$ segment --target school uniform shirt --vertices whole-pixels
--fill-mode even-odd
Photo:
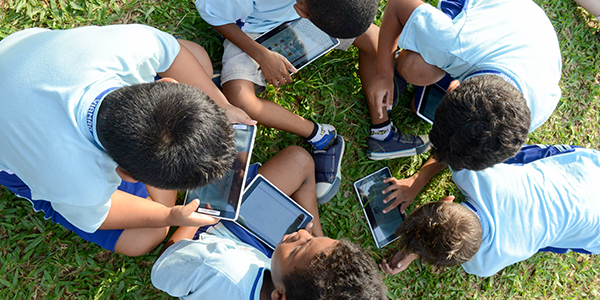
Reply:
[[[185,239],[177,242],[166,249],[153,266],[151,273],[151,279],[154,286],[172,296],[187,300],[225,300],[247,299],[254,300],[259,300],[265,271],[270,269],[270,259],[264,254],[255,248],[243,242],[228,230],[221,222],[201,234],[198,240]]]
[[[104,151],[97,138],[95,126],[97,108],[108,91],[114,88],[140,83],[153,82],[156,73],[166,71],[179,52],[179,45],[174,37],[150,27],[141,25],[114,25],[102,27],[91,26],[65,30],[52,30],[37,28],[27,29],[13,34],[0,41],[0,109],[0,169],[15,173],[31,190],[31,199],[36,200],[45,200],[52,203],[52,207],[74,225],[86,232],[94,232],[104,222],[110,207],[110,197],[122,181],[114,170],[118,166]]]
[[[543,124],[549,117],[559,101],[561,94],[558,84],[561,73],[561,56],[557,37],[552,25],[542,9],[530,0],[469,0],[457,16],[453,20],[443,12],[427,4],[420,5],[413,12],[402,30],[398,44],[402,48],[420,53],[425,61],[444,70],[451,76],[461,82],[478,72],[491,73],[498,72],[505,75],[523,94],[531,113],[531,121],[530,132]]]
[[[231,23],[236,23],[244,32],[251,33],[263,33],[275,27],[284,22],[300,18],[293,7],[296,2],[295,0],[257,0],[253,1],[249,0],[221,0],[217,1],[211,0],[195,0],[196,8],[203,19],[212,26],[219,26]]]
[[[481,171],[463,170],[452,174],[454,181],[477,212],[482,224],[483,236],[481,247],[471,260],[462,265],[466,272],[482,276],[491,276],[507,266],[531,257],[541,249],[549,247],[564,249],[578,249],[594,254],[600,254],[600,202],[598,198],[600,194],[600,151],[578,148],[571,152],[559,154],[521,165],[507,164],[502,163]]]

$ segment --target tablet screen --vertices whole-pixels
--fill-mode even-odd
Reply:
[[[405,217],[400,211],[399,207],[384,214],[382,210],[390,204],[384,204],[383,201],[389,194],[382,194],[383,190],[391,184],[389,183],[384,183],[383,180],[392,176],[389,169],[385,167],[355,182],[354,186],[360,202],[366,217],[373,237],[378,247],[382,248],[396,239],[395,232],[397,228],[403,221]]]
[[[188,203],[195,199],[200,199],[200,206],[197,211],[206,214],[216,217],[229,220],[233,220],[237,217],[241,200],[246,174],[250,160],[251,152],[254,143],[256,127],[242,124],[234,124],[235,134],[235,142],[237,153],[231,170],[226,173],[221,180],[197,189],[188,191],[185,202]],[[206,208],[207,203],[210,208]]]
[[[331,37],[322,31],[307,19],[301,18],[293,21],[284,23],[262,35],[256,38],[255,41],[272,51],[276,52],[287,58],[290,63],[298,70],[335,47],[340,42],[335,38]]]
[[[422,98],[418,108],[418,112],[420,116],[433,125],[436,110],[444,96],[446,91],[440,87],[434,84],[426,87],[423,92]]]
[[[236,222],[249,231],[274,250],[284,235],[294,232],[305,227],[314,218],[310,214],[290,198],[273,185],[261,175],[257,176],[244,193],[239,216]]]

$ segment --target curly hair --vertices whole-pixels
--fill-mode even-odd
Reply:
[[[387,299],[385,295],[386,287],[383,282],[379,271],[372,257],[361,247],[345,239],[341,239],[335,245],[330,253],[318,253],[311,261],[308,268],[296,269],[291,273],[286,275],[283,279],[287,299],[309,300],[318,299],[344,300],[359,299],[363,300],[370,299]]]
[[[397,229],[395,233],[399,238],[399,250],[404,253],[416,253],[420,259],[435,265],[452,266],[459,265],[470,260],[479,249],[482,239],[482,229],[480,221],[474,212],[464,206],[457,203],[438,201],[425,204],[415,210],[407,218]]]
[[[487,74],[473,77],[465,81],[457,88],[447,93],[436,110],[435,117],[435,122],[430,133],[430,140],[433,146],[432,154],[437,160],[447,164],[456,171],[464,169],[475,170],[481,170],[502,162],[515,155],[527,140],[530,124],[530,111],[521,92],[499,76]]]
[[[160,189],[190,189],[202,186],[215,179],[221,178],[232,166],[236,151],[234,140],[234,131],[227,118],[224,110],[219,107],[203,92],[196,88],[184,84],[165,82],[154,82],[123,87],[110,92],[101,103],[98,111],[97,124],[98,138],[107,153],[115,162],[135,179]]]
[[[331,36],[337,38],[354,38],[363,34],[373,22],[380,2],[376,0],[306,0],[306,4],[310,14],[309,19],[319,28]]]

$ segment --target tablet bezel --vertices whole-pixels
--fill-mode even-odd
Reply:
[[[369,180],[372,176],[379,176],[383,175],[383,178],[387,178],[392,177],[391,173],[388,167],[384,167],[354,182],[354,188],[366,219],[372,236],[374,241],[378,248],[383,248],[394,241],[399,238],[394,234],[386,236],[386,240],[378,240],[374,232],[373,226],[375,221],[370,218],[375,218],[367,212],[367,208],[372,211],[371,206],[367,203],[363,203],[359,190],[359,186],[365,181]],[[406,215],[400,211],[400,205],[393,209],[397,210],[400,215],[402,219],[402,223],[406,219]]]
[[[279,33],[287,29],[293,28],[293,22],[299,22],[303,20],[311,23],[317,30],[322,31],[307,19],[299,18],[289,21],[285,22],[270,30],[260,35],[254,39],[256,42],[264,46],[263,43],[267,40]],[[311,59],[310,58],[300,64],[294,66],[298,71],[335,48],[340,43],[338,39],[330,36],[323,32],[323,34],[328,36],[333,43]]]
[[[257,130],[256,125],[236,124],[232,124],[235,131],[249,129],[250,135],[249,143],[245,144],[248,149],[248,154],[245,165],[243,167],[243,174],[239,188],[239,193],[237,196],[237,205],[234,206],[235,210],[233,213],[221,210],[208,209],[204,209],[202,199],[200,206],[196,211],[196,212],[208,215],[220,219],[233,221],[238,218],[246,181],[246,176],[250,163]],[[187,190],[186,193],[184,203],[187,204],[195,199],[188,199],[191,192],[205,188],[206,186],[193,190]],[[233,197],[229,196],[228,202]],[[207,185],[207,186],[214,185],[214,183]],[[234,185],[230,186],[230,190]],[[235,166],[235,161],[233,165]]]
[[[253,190],[257,188],[261,184],[266,184],[272,188],[275,192],[281,196],[281,199],[286,199],[289,204],[298,209],[306,216],[302,223],[298,225],[298,230],[306,227],[314,218],[309,212],[284,193],[266,178],[260,174],[258,174],[247,187],[244,192],[244,196],[241,203],[245,202],[251,194]],[[240,227],[258,239],[270,248],[274,250],[279,242],[283,237],[276,239],[276,243],[272,244],[264,238],[260,236],[249,228],[243,225],[236,219],[234,222]],[[240,208],[240,215],[244,215]]]
[[[434,118],[430,119],[429,117],[425,115],[425,110],[426,110],[431,90],[436,90],[442,93],[442,97],[446,94],[446,90],[436,84],[423,87],[422,92],[414,96],[419,98],[418,106],[416,110],[417,115],[424,120],[429,123],[433,125]],[[439,99],[440,103],[442,99]],[[437,109],[437,106],[434,108]],[[438,104],[439,107],[439,101]]]

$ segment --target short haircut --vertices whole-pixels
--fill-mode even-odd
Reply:
[[[322,252],[318,254],[312,259],[307,268],[296,268],[293,272],[286,275],[283,279],[286,297],[291,300],[336,299],[359,299],[363,300],[370,299],[387,299],[385,295],[386,287],[383,282],[380,272],[372,257],[361,247],[345,239],[341,239],[333,247],[331,251],[326,253]]]
[[[109,156],[134,179],[149,185],[163,189],[190,189],[202,186],[221,177],[231,168],[236,151],[234,143],[234,132],[223,110],[216,105],[205,93],[196,88],[184,84],[165,82],[154,82],[123,87],[110,92],[101,103],[97,119],[97,130],[99,140]]]
[[[379,1],[375,0],[306,0],[306,4],[310,15],[309,18],[316,26],[331,36],[337,38],[355,38],[365,33],[374,20],[378,7]]]
[[[499,76],[487,74],[473,77],[465,81],[457,88],[447,93],[436,110],[434,124],[430,133],[430,140],[433,146],[432,154],[437,160],[447,164],[456,171],[463,169],[476,170],[481,170],[492,166],[514,156],[526,142],[531,121],[530,112],[522,93],[515,87]]]
[[[404,253],[413,253],[418,255],[422,260],[435,265],[450,266],[460,265],[470,260],[479,249],[482,239],[482,228],[479,219],[475,213],[461,204],[450,202],[439,201],[425,204],[415,210],[407,218],[396,230],[396,235],[400,237],[399,242],[399,250]]]

